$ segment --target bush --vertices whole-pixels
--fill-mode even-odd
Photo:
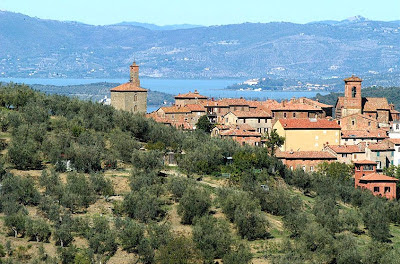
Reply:
[[[86,175],[74,173],[69,173],[67,176],[67,182],[65,186],[65,190],[61,200],[61,204],[68,208],[73,212],[83,207],[86,208],[93,202],[95,201],[94,191],[85,176]]]
[[[100,255],[100,259],[103,256],[109,257],[113,255],[117,250],[116,236],[114,231],[110,228],[108,220],[104,217],[97,216],[93,218],[93,224],[88,233],[87,237],[89,244],[90,248],[92,249],[94,253]]]
[[[252,255],[249,249],[249,248],[242,244],[241,244],[234,246],[234,249],[229,251],[228,253],[224,255],[222,259],[223,263],[228,264],[246,264],[251,263],[252,257]]]
[[[204,259],[210,261],[210,262],[216,258],[222,258],[226,252],[228,252],[232,243],[232,237],[230,232],[228,223],[222,220],[217,219],[211,216],[204,216],[201,218],[196,220],[193,230],[193,239],[196,244],[198,249],[202,252]]]
[[[7,215],[5,218],[5,226],[9,229],[9,233],[10,235],[14,235],[15,239],[20,234],[22,238],[25,234],[26,229],[25,224],[27,218],[24,214],[20,213],[16,213],[18,214]]]
[[[117,221],[117,226],[119,229],[119,236],[123,249],[129,252],[137,252],[137,248],[140,243],[144,238],[144,227],[143,225],[138,223],[133,220],[128,219],[126,220],[119,220],[120,222]]]
[[[40,199],[40,195],[35,186],[34,180],[30,177],[16,176],[18,175],[8,174],[2,182],[2,186],[0,191],[1,197],[1,201],[3,201],[7,198],[13,198],[13,200],[25,205],[37,205]]]
[[[161,152],[152,150],[148,151],[134,150],[132,152],[131,159],[132,165],[138,169],[139,169],[147,171],[156,170],[161,168],[163,164]]]
[[[26,233],[32,240],[36,240],[36,242],[38,242],[42,241],[46,242],[48,241],[51,234],[50,228],[49,224],[45,221],[41,219],[37,220],[28,219],[26,222]]]
[[[172,177],[169,182],[168,187],[169,190],[173,195],[175,199],[175,200],[179,200],[183,195],[186,190],[189,186],[194,184],[189,179],[182,177]]]
[[[114,189],[112,183],[110,179],[106,179],[103,174],[97,173],[92,173],[89,178],[91,183],[91,185],[94,190],[98,195],[109,196],[113,195],[114,193]]]
[[[208,213],[211,206],[211,199],[209,193],[205,189],[198,187],[189,187],[185,192],[180,201],[178,208],[178,213],[181,217],[181,222],[184,224],[192,224],[195,217],[200,217]]]
[[[266,238],[270,235],[267,230],[269,224],[267,220],[263,214],[259,211],[250,211],[244,207],[240,207],[235,210],[235,220],[234,222],[237,227],[239,235],[243,238],[247,238],[249,240],[261,239]]]
[[[146,190],[143,189],[138,192],[132,192],[125,197],[123,204],[124,210],[128,215],[130,217],[138,220],[143,222],[147,222],[151,220],[156,220],[160,217],[164,215],[164,212],[161,207],[162,203],[160,199]]]
[[[177,237],[172,239],[165,245],[161,247],[159,251],[156,259],[158,264],[199,264],[203,263],[201,257],[201,256],[195,247],[192,241],[187,238],[183,237]]]

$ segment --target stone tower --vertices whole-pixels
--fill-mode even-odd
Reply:
[[[139,71],[139,67],[134,61],[130,68],[130,78],[129,82],[113,88],[110,90],[111,94],[111,105],[117,109],[131,112],[136,113],[147,113],[147,90],[140,87]]]
[[[345,85],[345,92],[344,96],[343,107],[341,115],[342,117],[354,114],[362,114],[362,106],[361,85],[362,81],[360,78],[353,75],[351,77],[344,79]]]

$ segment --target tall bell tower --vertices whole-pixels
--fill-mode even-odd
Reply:
[[[342,117],[358,113],[362,115],[362,104],[361,87],[362,79],[353,75],[351,77],[344,79],[345,85],[344,103],[342,111]]]
[[[135,60],[130,67],[130,82],[135,86],[140,87],[139,72],[139,67],[136,63]]]

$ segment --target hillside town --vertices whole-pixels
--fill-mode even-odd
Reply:
[[[400,165],[400,112],[385,98],[362,97],[362,79],[354,76],[344,79],[344,96],[338,98],[335,106],[326,104],[304,97],[278,101],[274,100],[258,101],[241,98],[228,98],[214,99],[200,94],[196,91],[175,95],[175,103],[171,106],[164,106],[146,116],[157,122],[184,130],[194,130],[200,117],[207,116],[214,127],[211,131],[211,137],[229,138],[243,145],[247,144],[257,146],[264,147],[267,140],[267,135],[273,131],[284,138],[284,142],[276,152],[276,156],[291,170],[298,168],[308,172],[314,172],[322,162],[341,162],[355,165],[355,186],[370,189],[375,195],[382,195],[391,199],[396,198],[395,188],[397,179],[382,174],[383,170],[391,165]],[[111,103],[115,108],[133,112],[146,113],[146,90],[140,87],[139,74],[139,66],[134,62],[130,67],[130,81],[111,90]]]

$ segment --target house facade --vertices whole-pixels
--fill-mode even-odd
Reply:
[[[281,151],[320,151],[324,148],[325,144],[336,145],[340,143],[341,130],[340,126],[334,121],[326,119],[279,119],[273,127],[279,135],[285,138],[285,141],[281,148]]]

